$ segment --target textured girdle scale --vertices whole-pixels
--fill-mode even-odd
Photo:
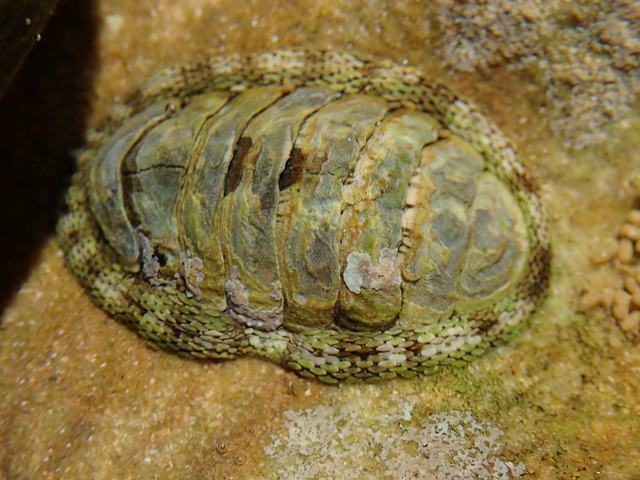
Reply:
[[[391,378],[432,372],[440,365],[459,365],[476,358],[490,346],[510,338],[543,299],[548,285],[550,253],[546,219],[534,182],[500,132],[479,111],[442,86],[428,82],[416,70],[387,63],[369,63],[342,53],[283,51],[246,57],[232,56],[170,69],[152,77],[91,134],[67,196],[68,211],[58,223],[58,235],[70,266],[100,306],[138,331],[149,343],[195,357],[230,358],[247,354],[262,356],[324,381]]]

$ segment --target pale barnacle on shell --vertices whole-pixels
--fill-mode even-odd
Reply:
[[[483,353],[488,346],[510,337],[543,299],[548,283],[550,254],[546,220],[534,182],[496,127],[472,106],[447,89],[424,79],[417,70],[392,64],[365,62],[347,54],[331,52],[280,51],[244,57],[215,57],[208,62],[167,69],[149,80],[96,131],[82,155],[67,198],[68,211],[58,223],[58,234],[70,265],[99,305],[137,330],[149,343],[196,357],[230,358],[245,354],[262,356],[324,381],[389,378],[433,372],[439,365],[460,365]]]

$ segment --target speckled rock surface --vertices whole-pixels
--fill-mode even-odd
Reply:
[[[504,470],[504,478],[638,478],[640,457],[640,348],[621,332],[611,314],[602,309],[576,313],[584,277],[599,273],[589,257],[616,234],[640,193],[640,122],[636,110],[604,130],[607,141],[587,150],[567,150],[564,138],[548,129],[544,96],[535,80],[527,81],[508,63],[480,72],[456,73],[438,54],[434,12],[415,2],[248,2],[212,1],[128,2],[105,0],[90,9],[76,1],[63,5],[0,105],[2,174],[2,313],[0,337],[0,479],[53,478],[279,478],[300,462],[315,461],[318,474],[340,472],[342,449],[363,444],[363,435],[375,434],[373,455],[349,464],[372,478],[393,478],[403,472],[429,472],[415,467],[428,460],[415,443],[446,425],[460,426],[462,434],[452,441],[450,453],[477,435],[490,446],[472,457]],[[95,307],[65,265],[52,236],[56,205],[73,165],[69,152],[80,144],[87,125],[94,124],[143,77],[166,65],[229,52],[245,52],[296,46],[340,49],[411,64],[477,101],[496,121],[527,158],[541,188],[550,215],[555,254],[550,298],[516,340],[466,367],[411,381],[391,381],[380,385],[326,386],[300,379],[295,374],[260,360],[242,359],[226,362],[197,362],[147,348],[139,337]],[[461,478],[444,456],[428,457],[434,462],[444,462],[448,478]],[[323,457],[319,438],[335,438],[336,446]],[[394,434],[408,440],[401,446],[388,443]],[[389,467],[400,460],[404,469]]]

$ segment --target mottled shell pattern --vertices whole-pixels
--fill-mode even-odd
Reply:
[[[279,51],[260,55],[217,57],[207,62],[170,68],[151,78],[92,133],[67,196],[68,211],[58,223],[58,238],[66,251],[68,264],[100,306],[135,329],[151,344],[195,357],[230,358],[251,353],[328,382],[361,378],[371,380],[435,372],[439,365],[462,365],[514,334],[544,297],[548,285],[550,254],[546,218],[533,181],[497,128],[475,108],[444,87],[425,80],[417,70],[388,63],[370,63],[340,52]]]

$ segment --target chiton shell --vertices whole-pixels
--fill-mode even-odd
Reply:
[[[479,111],[446,88],[425,80],[417,70],[388,63],[369,63],[344,53],[280,51],[244,57],[230,56],[168,69],[152,77],[91,134],[66,199],[68,210],[58,223],[58,235],[69,265],[100,306],[138,331],[149,343],[195,357],[230,358],[247,354],[259,355],[325,381],[390,378],[432,372],[440,365],[460,365],[483,353],[491,344],[510,338],[543,299],[548,284],[550,253],[546,219],[534,182],[498,129]]]

